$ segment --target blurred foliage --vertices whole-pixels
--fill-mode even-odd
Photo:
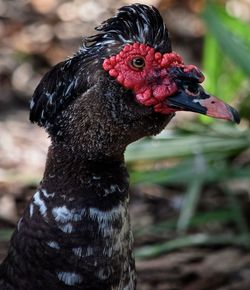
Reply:
[[[250,66],[250,28],[249,24],[228,14],[224,6],[216,4],[216,1],[208,1],[201,15],[208,29],[204,39],[203,58],[203,67],[206,77],[205,89],[227,102],[240,103],[239,108],[245,129],[243,129],[229,123],[214,120],[204,116],[200,117],[200,122],[182,124],[175,132],[168,130],[158,137],[154,138],[148,138],[133,144],[128,148],[126,158],[131,170],[131,180],[134,185],[142,183],[155,183],[165,188],[178,184],[184,186],[185,190],[178,217],[137,231],[136,235],[140,236],[146,234],[165,233],[171,230],[176,230],[176,239],[155,244],[138,249],[137,256],[143,258],[150,257],[185,246],[200,245],[240,245],[248,248],[250,244],[250,234],[246,219],[236,193],[229,188],[228,183],[236,181],[240,183],[250,179],[250,157],[248,151],[250,147],[250,132],[246,125],[250,118],[249,102],[250,94],[249,86]],[[228,198],[228,208],[219,209],[215,211],[197,212],[197,205],[203,190],[205,186],[218,187]],[[235,233],[216,235],[217,236],[199,232],[203,225],[212,224],[215,220],[219,223],[225,221],[234,223],[237,229]],[[194,229],[198,227],[198,234],[190,234],[190,228]],[[236,162],[243,155],[244,163]],[[161,169],[155,170],[156,165]]]
[[[202,15],[208,29],[208,33],[205,37],[204,43],[203,62],[203,67],[207,78],[205,86],[208,91],[223,98],[226,101],[231,101],[236,97],[242,96],[240,111],[245,111],[242,116],[249,119],[250,115],[250,111],[247,112],[244,108],[246,103],[249,103],[249,96],[250,92],[249,87],[250,65],[250,25],[240,19],[230,16],[222,6],[213,4],[214,1],[209,1]],[[202,116],[201,120],[212,120]],[[247,102],[242,99],[245,97]]]

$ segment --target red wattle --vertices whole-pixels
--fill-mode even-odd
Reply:
[[[103,65],[104,70],[108,72],[110,76],[115,78],[118,82],[126,88],[134,91],[136,99],[138,102],[146,106],[154,106],[155,112],[167,112],[167,107],[162,102],[168,97],[176,93],[178,89],[176,84],[169,74],[169,69],[175,67],[179,67],[185,72],[191,72],[195,69],[195,73],[199,78],[201,82],[205,79],[202,74],[195,66],[189,65],[184,65],[181,56],[174,52],[162,54],[160,52],[156,52],[153,48],[143,44],[135,43],[125,45],[123,49],[118,54],[104,60]],[[133,67],[132,60],[139,57],[139,58],[144,59],[144,66],[140,68]],[[174,110],[168,109],[172,112]]]

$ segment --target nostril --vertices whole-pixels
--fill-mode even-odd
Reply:
[[[186,86],[186,92],[192,95],[198,95],[200,91],[199,90],[199,86],[198,86],[195,84],[190,84]]]
[[[215,101],[211,101],[211,104],[215,104]]]

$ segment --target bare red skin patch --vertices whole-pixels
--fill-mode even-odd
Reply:
[[[163,102],[166,98],[175,94],[178,90],[177,86],[169,74],[168,69],[174,67],[179,67],[183,69],[183,72],[187,73],[195,70],[200,77],[200,82],[204,81],[204,77],[196,67],[192,65],[184,65],[181,56],[174,52],[162,54],[156,51],[152,48],[144,44],[135,43],[126,45],[118,54],[104,60],[103,65],[104,70],[108,71],[110,76],[114,77],[116,80],[126,88],[134,91],[137,101],[146,106],[154,106],[155,111],[167,114],[175,111],[175,110],[167,107]],[[133,67],[132,60],[139,57],[144,59],[144,67],[140,69]]]

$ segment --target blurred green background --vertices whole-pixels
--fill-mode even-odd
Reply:
[[[223,247],[236,246],[248,251],[250,244],[250,201],[250,128],[250,0],[197,1],[154,0],[156,1],[134,1],[158,7],[166,22],[172,38],[173,49],[182,55],[186,63],[191,63],[200,66],[206,77],[205,86],[206,90],[237,108],[241,116],[241,125],[237,125],[189,113],[179,113],[168,127],[160,135],[153,138],[146,138],[129,146],[125,156],[130,171],[132,200],[131,204],[132,220],[135,235],[136,255],[138,259],[147,259],[192,246]],[[0,260],[7,250],[7,242],[19,217],[41,178],[48,144],[45,132],[28,122],[28,102],[40,78],[50,67],[73,53],[80,46],[82,36],[92,34],[96,25],[113,14],[118,7],[135,2],[129,0],[125,1],[101,0],[97,1],[75,0],[0,0],[0,174]]]

